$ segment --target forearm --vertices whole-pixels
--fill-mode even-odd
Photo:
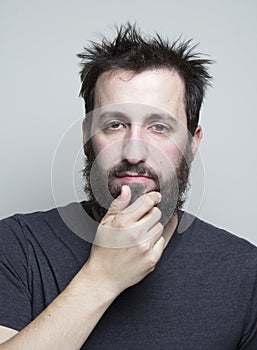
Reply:
[[[162,237],[163,227],[159,222],[161,215],[160,210],[154,206],[160,201],[160,195],[156,192],[147,193],[144,197],[143,206],[133,203],[137,210],[126,210],[131,196],[128,186],[113,202],[111,207],[99,226],[96,235],[96,240],[99,244],[92,245],[90,256],[87,262],[63,292],[33,321],[19,333],[1,345],[0,350],[18,350],[29,349],[46,350],[51,349],[71,350],[80,349],[106,310],[115,298],[124,290],[142,280],[149,272],[153,271],[163,252],[166,238]],[[107,236],[109,248],[99,243],[106,242]],[[125,230],[117,236],[117,229],[120,233],[124,228],[124,221],[126,225]],[[124,245],[124,236],[126,245],[131,238],[130,246]],[[147,241],[145,237],[150,237]]]
[[[0,350],[5,350],[38,349],[36,350],[59,349],[66,350],[80,349],[103,314],[117,295],[109,288],[109,286],[99,279],[93,279],[88,276],[84,267],[75,277],[68,286],[40,315],[20,332],[8,341],[0,345]]]

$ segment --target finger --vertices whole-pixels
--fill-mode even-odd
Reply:
[[[153,240],[152,241],[152,242],[153,247],[155,243],[159,240],[162,235],[164,227],[163,226],[159,221],[152,229],[148,231],[148,235],[149,239]]]
[[[121,187],[121,192],[120,194],[111,204],[107,214],[110,213],[112,213],[113,214],[121,211],[127,207],[131,199],[131,191],[129,187],[130,186],[125,185]]]
[[[155,256],[156,264],[160,259],[161,257],[165,247],[165,240],[163,236],[161,236],[156,242],[153,247],[152,249],[153,249]]]
[[[162,214],[159,208],[155,207],[154,208],[141,218],[141,219],[138,223],[142,224],[145,228],[148,232],[149,231],[160,221]]]
[[[161,194],[158,192],[150,192],[140,197],[133,203],[124,210],[122,214],[129,214],[129,216],[130,220],[135,222],[139,220],[150,211],[160,202],[161,198]]]

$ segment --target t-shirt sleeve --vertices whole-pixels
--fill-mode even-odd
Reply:
[[[251,287],[252,293],[250,301],[249,299],[249,304],[245,320],[244,328],[242,337],[240,343],[238,347],[239,350],[256,350],[257,348],[257,255],[255,252],[255,256],[253,258],[253,264],[250,264],[255,267],[252,269],[253,273],[252,274],[249,278],[250,281],[251,277],[255,276],[254,282]],[[256,249],[255,247],[255,251],[256,253]]]
[[[28,266],[29,264],[27,252],[27,243],[22,229],[22,225],[13,217],[11,217],[0,221],[0,325],[12,328],[19,331],[25,327],[31,320],[31,295],[29,285],[29,276]]]

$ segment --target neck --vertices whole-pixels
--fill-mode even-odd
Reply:
[[[176,211],[174,214],[168,222],[164,227],[163,236],[165,240],[165,249],[168,244],[170,240],[174,233],[178,223],[178,216]]]
[[[170,240],[173,235],[178,224],[178,215],[176,210],[170,219],[169,219],[168,223],[164,226],[163,235],[163,236],[165,240],[165,249],[168,244]],[[107,210],[103,208],[95,201],[93,201],[92,206],[92,214],[95,221],[100,222],[104,215],[106,214]]]

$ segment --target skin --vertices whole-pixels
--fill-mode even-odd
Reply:
[[[109,123],[120,119],[110,117],[102,122],[93,114],[91,130],[88,130],[86,119],[83,126],[84,144],[90,135],[93,135],[94,152],[100,157],[101,166],[104,170],[109,169],[115,164],[124,159],[133,165],[142,161],[151,164],[154,170],[161,169],[165,181],[170,175],[170,170],[165,168],[164,159],[173,164],[178,165],[188,137],[187,122],[184,100],[184,84],[177,72],[166,69],[146,71],[136,75],[130,72],[120,70],[113,72],[105,72],[98,79],[95,91],[95,108],[101,113],[105,111],[120,111],[127,115],[127,121],[130,125],[115,125],[107,130],[103,128]],[[155,121],[151,121],[146,116],[151,113],[166,112],[178,120],[178,131],[158,131],[158,125],[171,125],[165,120],[155,118]],[[202,134],[202,128],[198,125],[194,135],[190,140],[193,154],[196,153]],[[154,188],[154,184],[150,181],[147,185],[146,192]],[[119,182],[123,184],[130,182],[129,178]],[[139,178],[137,182],[147,182],[147,179]],[[130,179],[133,183],[138,179]],[[109,106],[117,104],[117,106]]]
[[[120,108],[114,108],[123,110],[123,104],[131,103],[135,104],[152,105],[165,110],[169,111],[171,115],[178,116],[185,126],[186,120],[182,95],[183,97],[183,85],[178,76],[170,71],[159,73],[158,71],[152,72],[147,71],[135,76],[128,72],[124,71],[118,71],[113,73],[107,72],[103,74],[99,79],[96,86],[95,103],[95,107],[100,109],[113,104],[121,104]],[[100,161],[103,168],[108,169],[115,163],[123,159],[127,159],[132,164],[136,164],[141,161],[145,162],[149,161],[149,146],[148,142],[152,142],[160,150],[159,154],[164,154],[171,153],[174,157],[177,152],[170,142],[166,142],[161,147],[160,143],[164,138],[152,131],[148,133],[146,112],[142,106],[142,112],[137,114],[135,119],[133,115],[128,117],[128,122],[135,124],[125,127],[120,126],[119,130],[112,130],[111,127],[108,133],[103,130],[104,125],[99,124],[98,119],[93,117],[92,126],[93,142],[96,155],[99,155],[107,146],[114,145],[114,147],[109,147],[108,154],[115,153],[111,158],[106,156],[106,151]],[[172,89],[166,90],[171,75],[174,79],[174,83]],[[150,190],[150,183],[146,190]],[[123,140],[123,144],[118,144]],[[110,117],[108,121],[112,121]],[[115,147],[117,143],[119,147]],[[177,85],[178,90],[175,90]]]
[[[191,146],[192,154],[195,154],[202,135],[202,127],[198,126],[193,137],[188,133],[184,99],[184,84],[177,72],[166,69],[146,71],[138,74],[122,70],[102,73],[97,82],[95,92],[95,105],[96,109],[93,113],[90,122],[86,118],[83,125],[84,145],[90,136],[96,158],[93,168],[91,182],[94,194],[98,193],[97,189],[105,186],[107,182],[106,176],[113,167],[125,160],[130,166],[144,164],[152,169],[162,181],[162,183],[167,183],[174,174],[174,169],[178,167],[188,141]],[[115,177],[110,179],[111,185],[119,188],[123,185],[140,184],[144,187],[143,193],[156,190],[158,186],[155,179],[145,174],[139,174],[134,171],[117,172]],[[105,208],[107,203],[102,203],[97,199]],[[172,116],[171,121],[165,116]]]
[[[123,291],[141,280],[154,269],[175,229],[178,220],[174,215],[165,227],[160,223],[161,211],[155,206],[161,201],[161,194],[155,191],[155,182],[143,176],[127,174],[116,180],[121,187],[121,193],[112,203],[106,215],[100,223],[96,235],[96,242],[101,242],[107,232],[126,229],[134,244],[126,248],[107,248],[100,245],[93,245],[89,259],[86,263],[65,289],[41,314],[20,332],[4,327],[0,328],[0,350],[19,349],[79,349],[86,340],[103,314],[115,298]],[[176,72],[163,69],[144,72],[133,76],[129,72],[119,71],[112,74],[104,73],[97,81],[95,101],[96,109],[115,103],[137,103],[154,106],[159,109],[167,111],[186,126],[185,106],[183,101],[184,91],[184,84]],[[112,130],[106,134],[100,129],[98,124],[92,125],[92,130],[88,130],[87,122],[84,123],[84,138],[87,139],[89,133],[96,130],[94,138],[94,147],[103,169],[109,168],[124,158],[133,165],[140,161],[149,163],[157,171],[162,164],[156,155],[161,154],[166,159],[175,164],[180,160],[180,150],[186,140],[186,133],[178,133],[177,143],[172,143],[168,137],[156,133],[156,128],[150,128],[145,114],[141,114],[139,122],[135,123],[131,120],[117,132]],[[134,181],[140,183],[144,182],[146,193],[130,205],[131,193],[128,184]],[[195,153],[201,137],[201,129],[198,125],[194,136],[190,141],[193,153]],[[142,231],[149,236],[148,240],[142,241]],[[167,178],[169,169],[164,167],[163,176]],[[115,143],[112,152],[108,153],[108,147]],[[112,163],[107,159],[106,154],[111,155]],[[99,156],[105,153],[105,157]]]

